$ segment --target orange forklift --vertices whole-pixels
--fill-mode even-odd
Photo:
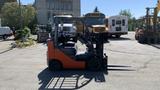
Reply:
[[[59,35],[58,26],[62,22],[61,20],[63,19],[54,18],[54,25],[51,25],[55,28],[51,31],[53,31],[53,34],[51,34],[51,37],[48,41],[47,61],[47,62],[49,70],[56,71],[62,70],[65,69],[80,69],[85,70],[98,71],[107,70],[107,60],[108,58],[104,52],[103,53],[104,47],[103,32],[89,32],[89,28],[90,30],[92,28],[93,30],[98,29],[104,29],[99,27],[98,25],[91,26],[87,26],[86,22],[85,24],[85,19],[80,18],[82,19],[75,18],[71,18],[73,21],[80,20],[83,24],[85,31],[84,29],[84,34],[83,34],[85,38],[82,38],[78,37],[81,42],[87,46],[86,52],[85,52],[81,54],[77,54],[77,49],[76,51],[75,44],[76,42],[67,41],[63,42],[63,41],[58,39],[58,33]],[[94,41],[92,40],[93,36],[95,40]],[[96,30],[99,31],[105,31],[103,30]]]

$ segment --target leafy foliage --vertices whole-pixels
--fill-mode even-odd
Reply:
[[[132,17],[132,15],[130,10],[121,10],[119,13],[119,15],[123,15],[128,17],[130,20]]]
[[[119,13],[119,15],[123,15],[128,17],[129,19],[128,24],[129,22],[128,29],[130,31],[134,31],[137,26],[137,22],[135,17],[131,17],[133,16],[130,10],[121,10]]]
[[[15,47],[20,48],[22,48],[34,45],[35,43],[34,39],[30,38],[31,34],[30,29],[27,27],[24,28],[24,29],[16,31],[15,40],[16,38]]]
[[[25,6],[27,7],[23,7],[22,14],[23,22],[23,26],[27,26],[32,22],[35,20],[35,16],[36,12],[35,8],[30,5]]]
[[[34,45],[35,43],[36,42],[32,39],[30,38],[28,39],[24,42],[20,40],[16,40],[15,45],[16,43],[15,47],[19,48],[23,48]]]
[[[25,28],[21,30],[17,30],[16,33],[15,37],[16,41],[18,39],[20,39],[24,41],[28,39],[30,37],[31,33],[30,29],[27,27],[25,27]]]
[[[5,4],[2,8],[2,24],[6,26],[15,27],[15,29],[19,29],[21,25],[22,24],[22,26],[28,26],[35,18],[36,12],[35,8],[30,5],[22,6],[20,8],[17,2],[13,2],[11,3],[5,3]],[[21,24],[20,22],[22,21],[22,22]]]
[[[18,0],[5,0],[5,2],[16,2]]]
[[[14,2],[15,3],[6,3],[2,8],[2,24],[6,26],[15,27],[19,27],[19,18],[20,20],[18,9],[19,11],[19,7],[18,4]]]
[[[1,10],[1,9],[5,3],[10,2],[17,2],[17,0],[2,0],[0,6],[0,12]]]

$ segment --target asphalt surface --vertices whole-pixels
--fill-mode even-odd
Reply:
[[[0,41],[0,90],[38,90],[36,89],[43,90],[75,90],[73,89],[82,90],[160,90],[160,52],[159,45],[145,45],[139,44],[134,38],[134,34],[135,33],[131,32],[127,35],[121,37],[123,38],[117,39],[113,38],[109,40],[111,42],[104,45],[105,48],[104,52],[108,55],[109,59],[109,71],[108,75],[103,72],[92,72],[80,70],[55,72],[51,72],[47,69],[46,60],[46,55],[47,49],[46,44],[38,44],[34,46],[22,49],[16,49],[8,50],[10,46],[9,46],[12,41]],[[80,43],[78,46],[79,50],[83,51],[85,48]]]

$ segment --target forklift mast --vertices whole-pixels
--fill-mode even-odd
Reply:
[[[157,31],[157,17],[158,17],[158,14],[160,10],[160,0],[158,0],[158,2],[157,3],[159,3],[157,4],[157,7],[154,7],[154,8],[146,8],[146,25],[147,25],[147,29],[146,30],[150,30],[152,25],[153,26],[153,29],[154,31]],[[151,22],[153,22],[153,25],[152,24]],[[151,21],[151,20],[153,20]],[[153,12],[152,12],[153,11]]]
[[[104,65],[108,65],[106,64],[103,63],[107,63],[107,61],[103,59],[106,59],[107,57],[105,53],[104,52],[104,45],[105,41],[109,39],[107,38],[105,38],[106,39],[104,42],[104,36],[106,35],[106,34],[102,32],[95,32],[97,33],[93,32],[89,32],[88,28],[91,26],[86,26],[86,30],[84,30],[84,34],[83,34],[85,38],[81,38],[85,43],[88,49],[88,52],[92,54],[92,56],[93,54],[95,58],[94,58],[93,62],[97,62],[98,63],[100,67],[103,67],[100,69],[105,69],[108,67]],[[93,26],[92,29],[94,28]],[[94,36],[94,41],[93,39]]]

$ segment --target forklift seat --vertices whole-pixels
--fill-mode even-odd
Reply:
[[[75,43],[69,42],[66,43],[59,46],[59,49],[67,55],[72,56],[70,57],[74,57],[76,55],[77,51],[75,45]]]
[[[86,53],[86,52],[82,54],[77,54],[75,58],[76,58],[77,61],[82,61],[80,60],[86,61],[91,59],[92,57],[93,59],[93,55],[90,53]]]

